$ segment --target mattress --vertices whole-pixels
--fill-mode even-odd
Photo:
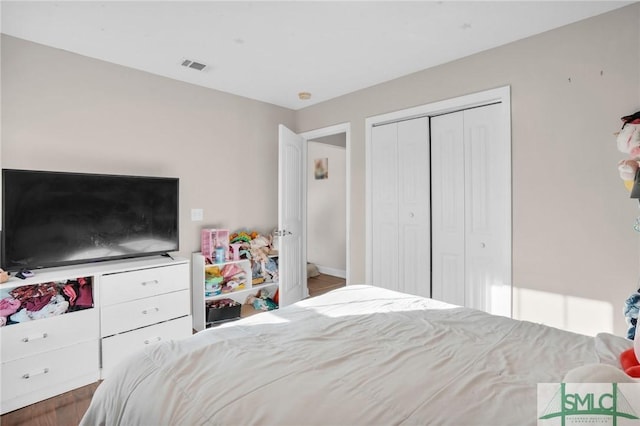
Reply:
[[[567,372],[582,365],[596,363],[616,365],[619,352],[632,346],[628,340],[608,334],[589,337],[538,324],[510,319],[429,299],[364,285],[346,287],[282,308],[202,331],[186,339],[153,345],[131,357],[99,386],[81,425],[236,425],[240,424],[291,425],[365,425],[382,424],[519,425],[536,424],[538,415],[536,401],[537,383],[560,383]]]

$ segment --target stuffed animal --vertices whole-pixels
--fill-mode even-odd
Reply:
[[[637,291],[630,295],[625,302],[625,304],[623,312],[627,323],[629,327],[627,334],[627,339],[633,340],[636,333],[636,327],[640,310],[640,289]]]
[[[621,160],[618,164],[618,169],[620,177],[624,182],[625,186],[629,192],[632,190],[635,178],[637,172],[640,167],[640,163],[635,160]]]
[[[635,113],[621,118],[623,124],[621,129],[617,136],[617,146],[620,151],[628,154],[633,158],[640,159],[640,111]]]
[[[633,348],[624,351],[620,356],[620,363],[623,369],[628,376],[636,378],[640,378],[640,333],[636,331]]]
[[[640,378],[640,331],[640,327],[637,327],[638,315],[640,308],[640,288],[638,291],[629,296],[625,303],[624,312],[625,318],[629,326],[627,334],[628,339],[634,340],[634,347],[624,351],[620,356],[620,363],[626,374],[632,377]]]
[[[618,163],[618,168],[620,176],[624,181],[628,189],[632,187],[635,176],[640,164],[640,110],[632,115],[626,116],[621,118],[623,124],[621,129],[617,136],[617,147],[619,151],[628,154],[629,158],[623,160]]]

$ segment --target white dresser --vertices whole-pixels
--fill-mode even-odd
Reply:
[[[102,349],[102,378],[106,377],[111,369],[134,350],[140,349],[147,345],[165,340],[175,339],[191,334],[189,271],[189,264],[182,263],[114,273],[102,275],[100,282],[100,333]]]
[[[84,278],[92,285],[93,307],[47,318],[7,325],[0,328],[0,415],[5,413],[105,378],[118,363],[133,352],[153,343],[186,337],[192,334],[190,304],[190,268],[188,260],[156,256],[155,257],[37,270],[35,276],[22,281],[13,277],[6,283],[0,284],[0,298],[4,298],[17,287]]]
[[[98,310],[93,308],[45,319],[7,326],[0,328],[1,350],[0,377],[1,382],[0,413],[4,413],[56,395],[81,386],[97,381],[99,377],[99,364],[100,352],[98,336]]]

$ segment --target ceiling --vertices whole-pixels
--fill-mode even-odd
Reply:
[[[210,1],[5,1],[1,3],[1,32],[12,36],[174,79],[262,101],[296,110],[355,91],[618,8],[634,2],[604,1],[370,1],[277,1]],[[201,71],[181,65],[185,59],[208,65]],[[298,99],[298,92],[309,92],[312,96],[307,100]]]

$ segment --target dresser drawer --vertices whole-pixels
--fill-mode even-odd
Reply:
[[[112,370],[119,363],[130,355],[148,346],[159,342],[179,339],[187,337],[192,335],[192,327],[191,316],[183,317],[127,332],[108,337],[102,339],[102,378],[106,377]]]
[[[67,313],[53,317],[0,327],[0,341],[2,342],[0,350],[0,359],[4,362],[49,351],[93,339],[97,339],[99,331],[98,318],[98,309],[92,308],[85,310]]]
[[[0,367],[1,411],[4,413],[99,380],[99,340],[95,340],[56,350],[8,362],[3,362]]]
[[[101,308],[101,337],[104,337],[180,317],[190,314],[190,290],[179,291],[105,307]]]
[[[100,280],[100,302],[101,306],[111,305],[184,289],[189,289],[189,268],[188,264],[179,264],[177,265],[164,266],[133,271],[109,274],[102,276]]]

